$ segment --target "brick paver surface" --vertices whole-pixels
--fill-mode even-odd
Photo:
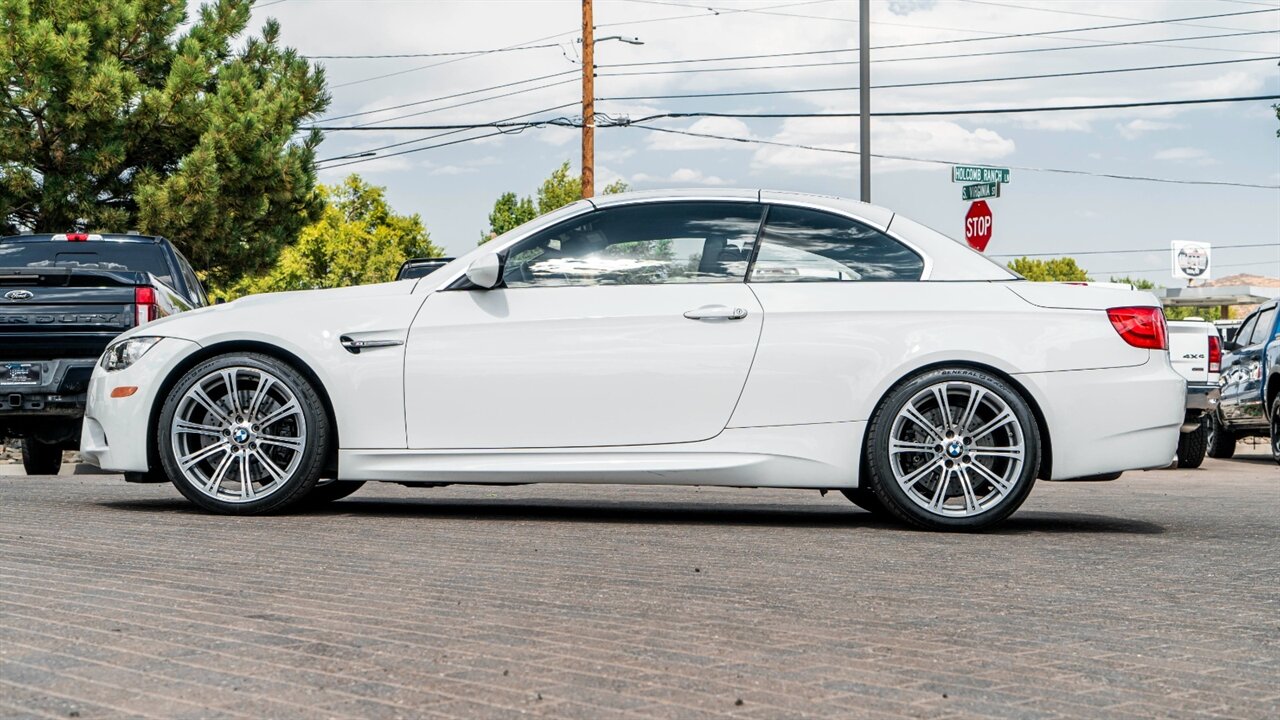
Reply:
[[[1039,484],[1024,508],[997,533],[950,536],[913,531],[875,519],[836,494],[796,491],[597,486],[459,487],[424,490],[374,485],[321,511],[279,517],[227,518],[198,513],[169,486],[130,486],[113,477],[0,478],[0,717],[159,718],[363,717],[748,718],[818,717],[1279,717],[1280,700],[1280,470],[1256,451],[1233,461],[1207,461],[1202,470],[1131,473],[1111,484]]]

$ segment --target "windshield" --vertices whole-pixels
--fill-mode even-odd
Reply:
[[[152,243],[98,241],[80,242],[54,241],[0,242],[0,268],[59,268],[148,272],[168,284],[173,283],[170,271],[160,246]]]

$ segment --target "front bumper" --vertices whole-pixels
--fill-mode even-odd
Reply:
[[[122,472],[145,472],[149,469],[148,456],[148,437],[151,417],[163,382],[181,361],[199,348],[197,344],[186,340],[165,337],[132,366],[123,370],[108,372],[96,366],[89,384],[85,417],[81,432],[80,451],[83,461],[109,471]],[[111,397],[112,389],[129,386],[138,388],[134,394],[124,397]]]

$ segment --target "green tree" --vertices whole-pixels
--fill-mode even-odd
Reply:
[[[1085,270],[1079,267],[1074,258],[1068,257],[1056,258],[1044,260],[1023,257],[1014,260],[1006,266],[1031,281],[1071,281],[1080,282],[1090,280]]]
[[[1163,309],[1167,320],[1181,320],[1190,317],[1197,317],[1209,321],[1217,320],[1221,318],[1220,308],[1216,306],[1211,307],[1165,306]],[[1132,284],[1137,290],[1154,290],[1162,287],[1149,280],[1127,277],[1112,277],[1111,282]]]
[[[1138,279],[1127,276],[1123,277],[1116,277],[1112,276],[1109,282],[1118,283],[1129,284],[1140,290],[1153,290],[1158,287],[1154,282],[1143,279]]]
[[[481,236],[479,245],[541,215],[552,211],[581,199],[582,192],[581,177],[570,173],[571,166],[568,160],[554,170],[538,189],[535,197],[520,198],[513,192],[506,192],[497,199],[489,216],[489,227]],[[628,191],[629,187],[623,180],[617,180],[603,188],[603,194],[616,194]]]
[[[386,201],[384,188],[369,185],[357,175],[352,175],[336,186],[319,186],[317,193],[326,205],[319,220],[303,229],[296,243],[282,251],[275,267],[261,275],[246,277],[226,289],[215,292],[215,297],[232,298],[255,293],[337,287],[391,281],[402,263],[412,257],[437,257],[443,255],[441,249],[432,244],[421,219],[417,214],[407,216],[394,214]]]
[[[225,281],[270,267],[278,253],[322,209],[315,193],[314,149],[321,139],[317,132],[296,136],[303,121],[328,106],[323,71],[279,44],[279,25],[269,19],[259,37],[243,38],[253,0],[210,0],[189,24],[184,0],[0,0],[0,231],[136,230],[169,236],[210,280]]]

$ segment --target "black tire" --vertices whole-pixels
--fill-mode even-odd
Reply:
[[[874,493],[868,488],[864,486],[855,488],[842,488],[841,493],[855,505],[877,517],[894,517]]]
[[[1270,411],[1270,428],[1269,437],[1273,458],[1276,463],[1280,465],[1280,394],[1273,401]]]
[[[1191,432],[1184,432],[1180,434],[1177,447],[1177,468],[1192,469],[1200,467],[1203,462],[1208,446],[1209,430],[1205,421],[1197,429]]]
[[[312,384],[291,366],[270,356],[254,353],[232,353],[211,358],[186,372],[170,391],[161,412],[156,440],[165,474],[182,494],[201,508],[220,514],[241,515],[263,514],[283,511],[303,501],[313,489],[324,471],[330,448],[332,433],[328,416],[322,401]],[[241,502],[222,501],[206,493],[181,471],[170,434],[181,400],[188,391],[217,371],[233,368],[268,373],[294,396],[305,425],[297,466],[287,473],[271,491],[260,498]]]
[[[949,531],[973,531],[987,529],[1004,520],[1024,502],[1034,484],[1040,463],[1039,430],[1035,417],[1025,399],[1004,381],[988,373],[968,368],[944,368],[926,372],[904,382],[890,391],[873,414],[869,425],[866,449],[869,471],[869,488],[880,502],[893,516],[920,528]],[[926,390],[942,383],[968,384],[982,389],[998,398],[1006,406],[1015,420],[1022,437],[1021,465],[1015,469],[1012,460],[1005,466],[1012,475],[1009,490],[981,511],[965,516],[951,516],[927,510],[911,498],[895,478],[890,450],[894,420],[911,399]],[[941,452],[923,464],[950,463]],[[966,437],[964,453],[970,452],[970,441]],[[972,438],[974,447],[976,442],[982,436]],[[944,485],[942,491],[949,491],[949,485]],[[943,485],[939,479],[934,485]]]
[[[332,482],[317,484],[303,500],[302,504],[308,507],[318,507],[347,497],[359,490],[365,483],[361,481],[332,481]]]
[[[1222,425],[1215,412],[1211,412],[1206,421],[1207,433],[1206,444],[1208,457],[1216,459],[1229,459],[1235,454],[1237,436]]]
[[[28,476],[41,475],[57,475],[61,467],[62,461],[62,446],[43,443],[28,438],[22,441],[22,459],[25,472]]]

